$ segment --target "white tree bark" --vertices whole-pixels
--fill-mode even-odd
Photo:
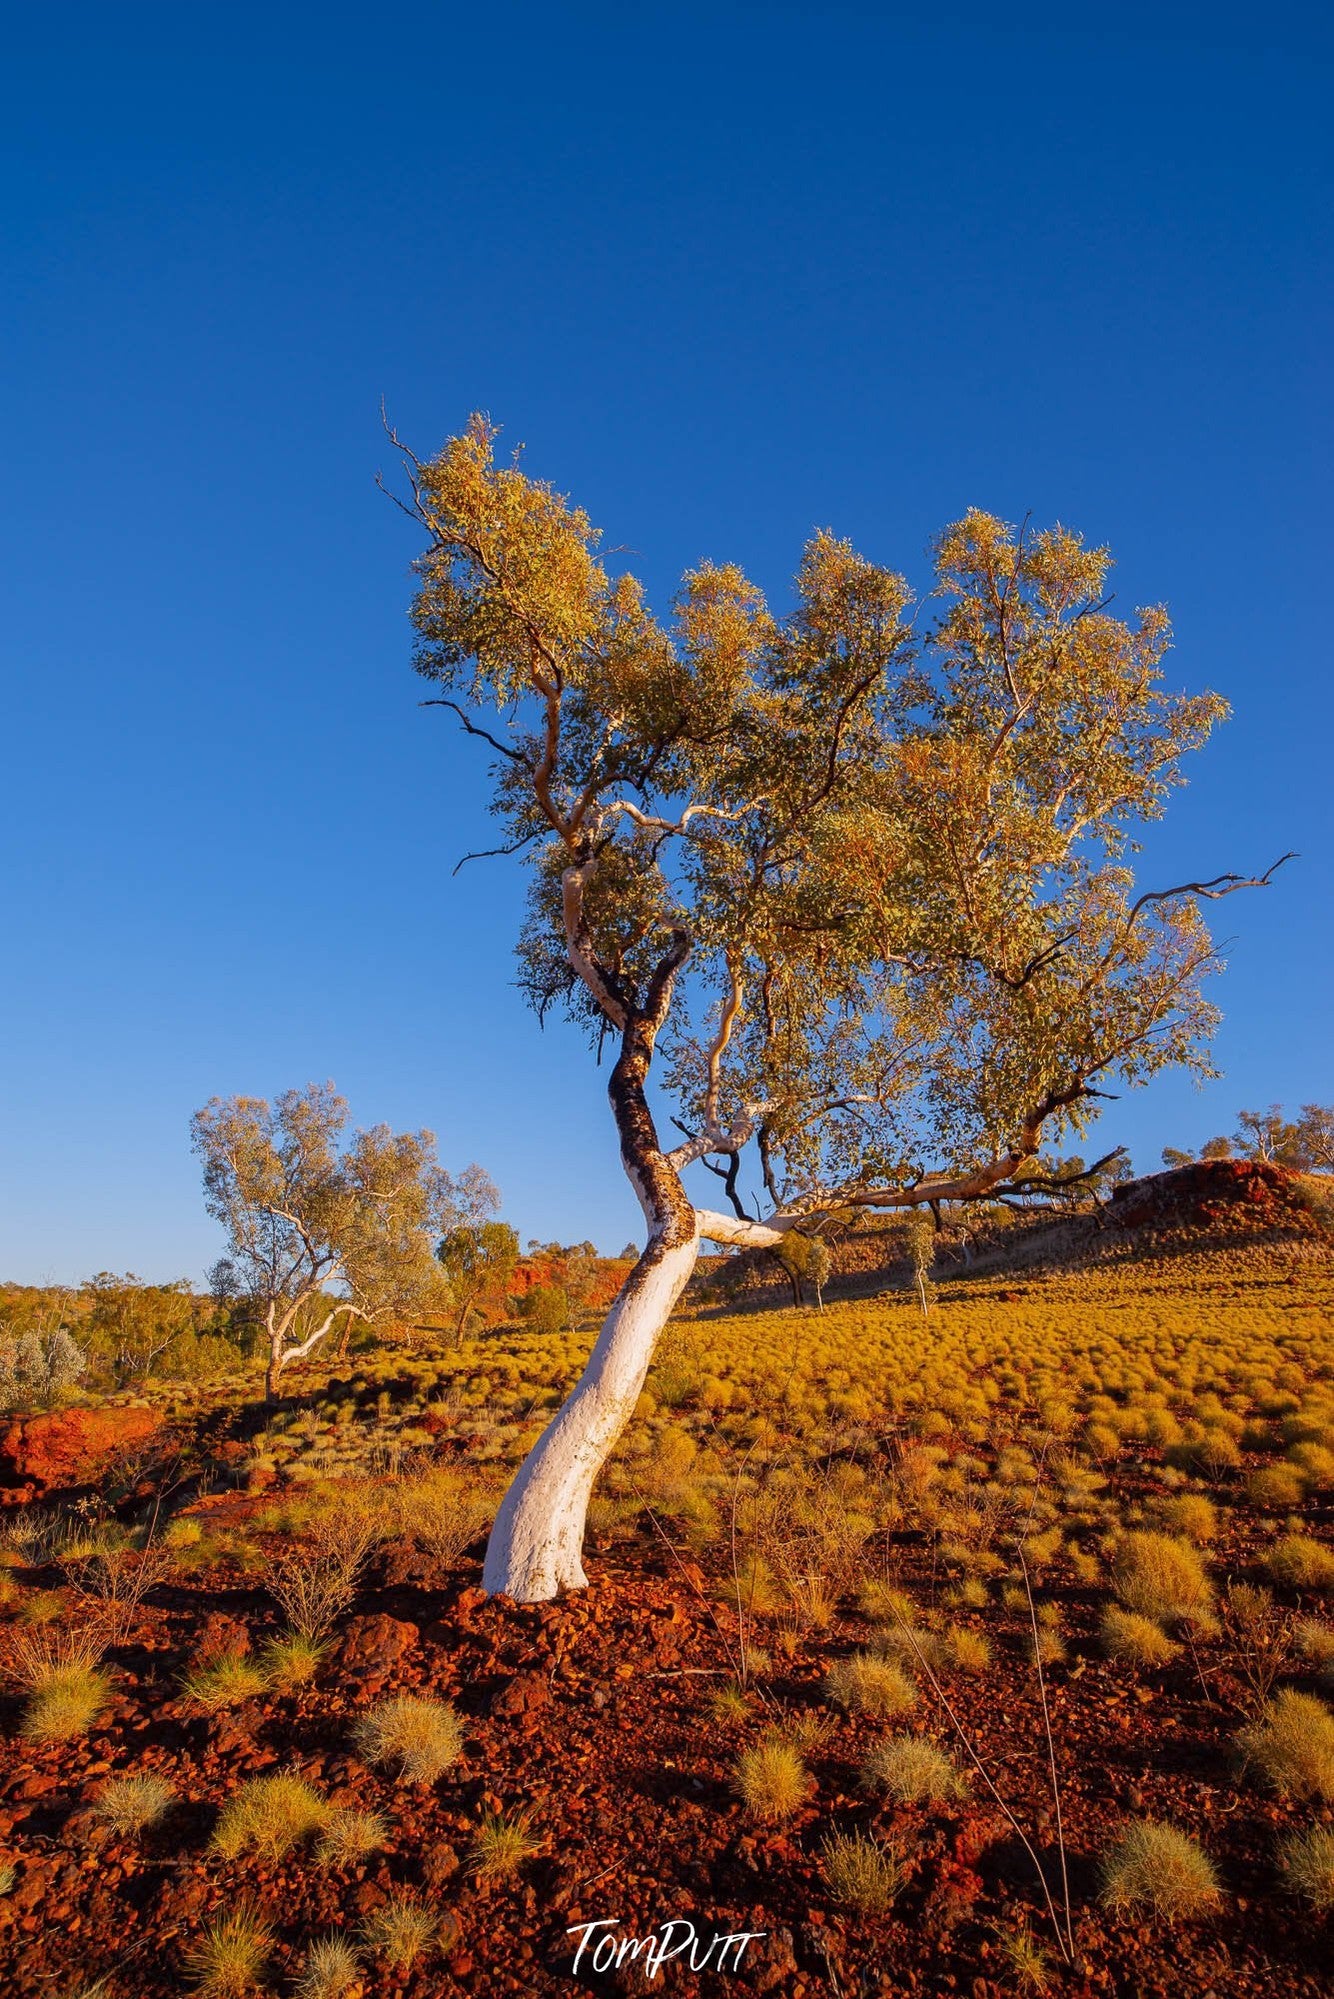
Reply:
[[[693,1269],[699,1253],[699,1236],[694,1233],[672,1245],[653,1238],[608,1314],[579,1383],[534,1447],[505,1495],[489,1540],[482,1587],[524,1602],[547,1601],[561,1590],[586,1586],[581,1556],[587,1508],[594,1480],[635,1408],[659,1337]]]

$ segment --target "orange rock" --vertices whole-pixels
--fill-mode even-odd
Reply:
[[[120,1451],[144,1442],[162,1426],[162,1414],[146,1407],[108,1405],[94,1408],[72,1408],[12,1418],[0,1434],[0,1484],[29,1487],[36,1495],[86,1483]]]

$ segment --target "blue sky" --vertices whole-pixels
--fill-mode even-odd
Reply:
[[[1229,953],[1218,1085],[1166,1081],[1109,1109],[1101,1131],[1141,1163],[1230,1127],[1238,1105],[1334,1096],[1328,1038],[1331,688],[1328,640],[1331,32],[1313,11],[1117,8],[1086,30],[1051,8],[705,6],[257,7],[69,6],[10,16],[3,98],[4,435],[5,965],[0,1026],[0,1277],[76,1280],[101,1267],[196,1276],[218,1251],[188,1147],[188,1115],[209,1096],[333,1076],[361,1121],[433,1126],[446,1164],[486,1163],[521,1234],[621,1244],[636,1228],[598,1077],[572,1033],[536,1028],[511,981],[522,883],[505,862],[450,871],[479,837],[483,773],[409,669],[409,529],[376,492],[380,401],[424,454],[481,407],[596,518],[660,601],[699,558],[739,559],[780,603],[804,536],[824,523],[921,581],[928,537],[970,505],[1068,523],[1112,547],[1125,603],[1169,600],[1178,631],[1171,676],[1224,691],[1236,708],[1143,859],[1151,884],[1303,854],[1269,891],[1220,906]]]

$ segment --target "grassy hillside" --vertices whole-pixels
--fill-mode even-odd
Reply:
[[[1261,1228],[1160,1231],[1113,1256],[948,1278],[927,1317],[905,1287],[799,1310],[691,1308],[675,1322],[592,1506],[587,1593],[525,1609],[477,1592],[481,1537],[499,1489],[583,1362],[590,1338],[505,1328],[448,1348],[301,1369],[277,1412],[259,1407],[250,1375],[140,1395],[163,1429],[110,1463],[96,1490],[7,1510],[0,1605],[11,1691],[0,1715],[11,1767],[0,1784],[0,1959],[6,1989],[31,1999],[111,1969],[108,1998],[160,1999],[183,1990],[440,1995],[569,1991],[572,1926],[615,1913],[634,1937],[689,1913],[710,1933],[764,1931],[738,1988],[808,1999],[828,1993],[1008,1992],[1318,1994],[1334,1892],[1334,1342],[1334,1276],[1318,1243]]]

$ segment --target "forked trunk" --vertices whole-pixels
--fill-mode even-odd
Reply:
[[[623,1048],[608,1085],[625,1166],[649,1222],[647,1245],[607,1315],[582,1376],[521,1467],[504,1498],[489,1538],[482,1587],[524,1602],[547,1601],[561,1589],[587,1585],[581,1558],[587,1508],[594,1482],[635,1407],[659,1338],[700,1253],[697,1219],[674,1168],[662,1155],[643,1089],[652,1050],[652,1031],[637,1020],[626,1029]]]

